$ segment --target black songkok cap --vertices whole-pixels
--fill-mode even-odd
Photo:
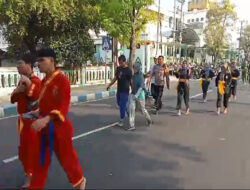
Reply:
[[[38,58],[47,57],[51,57],[55,59],[56,59],[56,54],[53,49],[49,48],[44,48],[46,49],[42,49],[38,51],[37,56]]]

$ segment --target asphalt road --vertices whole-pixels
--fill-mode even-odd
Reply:
[[[164,107],[157,117],[153,115],[154,125],[149,128],[139,112],[136,119],[137,131],[129,132],[121,128],[109,126],[119,121],[119,117],[114,98],[71,106],[70,116],[75,128],[74,137],[74,144],[87,179],[87,188],[92,189],[157,189],[176,188],[235,189],[250,188],[250,111],[250,87],[246,85],[239,85],[238,100],[230,104],[229,114],[217,116],[215,112],[216,94],[216,89],[212,89],[208,96],[208,103],[201,103],[201,90],[198,86],[198,82],[192,82],[190,94],[193,98],[190,103],[192,113],[188,116],[183,115],[180,117],[176,116],[176,92],[173,83],[171,91],[166,91],[164,97]],[[22,166],[16,158],[19,138],[16,132],[16,117],[0,120],[0,188],[17,188],[21,186],[24,179]],[[54,156],[49,172],[46,188],[72,188],[62,168]]]

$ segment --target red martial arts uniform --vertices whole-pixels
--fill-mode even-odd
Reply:
[[[67,116],[69,109],[71,95],[70,88],[70,84],[68,78],[62,73],[57,69],[50,77],[46,77],[42,82],[42,91],[40,95],[39,102],[39,108],[41,117],[48,115],[52,116],[53,120],[53,150],[57,156],[58,160],[64,169],[70,181],[74,187],[82,183],[84,179],[83,176],[83,172],[72,142],[73,128],[71,123]],[[45,153],[44,164],[42,164],[40,159],[37,160],[37,165],[31,181],[30,189],[40,189],[44,188],[46,182],[47,174],[51,159],[51,154],[50,150],[51,146],[50,138],[50,134],[49,130],[50,126],[48,126],[39,133],[40,143],[45,136]]]
[[[30,78],[31,82],[31,83],[30,87],[25,90],[25,92],[21,93],[17,93],[14,91],[11,95],[11,103],[16,103],[17,101],[17,110],[19,115],[18,122],[18,131],[20,134],[19,156],[19,158],[23,165],[25,172],[26,175],[32,175],[34,167],[35,162],[35,158],[39,152],[38,147],[39,144],[37,132],[32,129],[31,126],[34,121],[29,119],[21,118],[21,114],[29,112],[34,110],[38,107],[33,105],[37,101],[40,94],[41,86],[41,81],[39,78],[32,74]]]

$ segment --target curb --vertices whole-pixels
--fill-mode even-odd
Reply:
[[[96,100],[102,100],[102,99],[115,96],[116,92],[116,90],[112,90],[108,91],[101,91],[94,93],[85,94],[81,94],[77,96],[71,96],[71,104],[78,103],[79,103]],[[8,117],[18,115],[17,110],[17,106],[14,104],[8,104],[1,107],[0,108],[0,118]]]

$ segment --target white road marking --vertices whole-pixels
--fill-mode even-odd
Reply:
[[[72,138],[73,141],[86,136],[99,132],[112,127],[116,126],[118,123],[117,122],[106,126],[104,126],[104,127],[93,130],[86,133],[81,134]]]
[[[227,139],[223,138],[219,138],[220,141],[225,141]]]
[[[193,99],[202,95],[204,94],[202,93],[195,95],[189,98],[192,99]],[[208,93],[212,92],[214,90],[208,90]]]
[[[12,162],[18,159],[18,156],[16,156],[3,160],[3,163],[7,164],[8,163]]]
[[[117,122],[97,129],[81,134],[76,136],[72,138],[73,141],[79,139],[83,137],[85,137],[92,134],[105,130],[112,127],[116,126],[118,124]],[[7,164],[13,162],[17,160],[18,160],[18,156],[17,155],[12,157],[11,157],[2,161],[4,162],[2,163]]]

